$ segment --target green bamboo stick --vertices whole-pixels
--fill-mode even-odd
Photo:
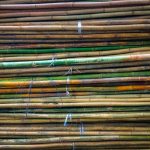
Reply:
[[[78,113],[82,113],[89,112],[89,113],[96,112],[133,112],[137,111],[135,112],[142,111],[148,111],[146,112],[150,111],[150,107],[148,106],[131,107],[126,106],[125,108],[125,106],[119,107],[115,107],[111,106],[113,107],[105,107],[97,108],[98,107],[91,108],[93,107],[89,108],[69,108],[65,109],[67,108],[60,109],[62,108],[58,109],[57,108],[55,109],[28,109],[28,114],[29,113],[76,113],[74,112]],[[2,109],[1,108],[0,113],[26,113],[27,111],[26,109]]]
[[[54,53],[69,52],[86,52],[99,51],[112,50],[123,49],[128,48],[132,48],[141,47],[139,46],[103,46],[101,47],[89,47],[81,48],[83,47],[79,48],[81,47],[75,48],[67,48],[51,49],[0,49],[0,54],[35,54],[50,53]]]
[[[65,137],[61,137],[61,139],[58,137],[45,138],[27,139],[15,139],[11,140],[7,139],[6,140],[2,139],[0,142],[0,143],[5,144],[19,144],[17,145],[21,144],[42,143],[61,142],[63,140],[65,142],[73,142],[73,141],[75,142],[88,141],[86,142],[91,141],[89,142],[94,141],[104,141],[108,140],[110,141],[114,140],[121,141],[131,140],[132,141],[136,140],[140,141],[144,140],[148,141],[150,140],[150,136],[148,135],[120,135],[116,136],[118,135],[107,135],[102,136],[83,136],[71,137],[67,136]]]
[[[98,57],[86,58],[70,59],[64,59],[52,60],[36,61],[30,61],[14,62],[0,62],[0,68],[11,68],[28,67],[38,67],[55,66],[68,65],[72,65],[92,63],[107,63],[120,62],[124,62],[140,60],[146,60],[150,59],[150,55],[148,54],[145,54],[141,55],[126,55],[114,56]]]

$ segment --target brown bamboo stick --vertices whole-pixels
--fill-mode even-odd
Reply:
[[[4,5],[0,5],[0,9],[29,9],[46,8],[79,8],[96,7],[106,7],[121,6],[125,6],[136,5],[134,4],[139,5],[144,5],[149,4],[149,0],[137,0],[131,1],[128,0],[124,1],[119,1],[103,2],[74,2],[58,3],[54,3],[44,4],[40,5],[42,4],[24,4],[20,5],[18,4],[6,5],[8,4]]]

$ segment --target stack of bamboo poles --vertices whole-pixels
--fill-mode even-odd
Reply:
[[[59,150],[63,149],[82,150],[119,149],[150,149],[150,48],[150,0],[55,0],[1,0],[0,3],[0,149],[50,149]]]

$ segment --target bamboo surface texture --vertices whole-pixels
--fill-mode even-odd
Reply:
[[[122,149],[127,150],[145,150],[150,149],[150,0],[46,0],[1,0],[0,3],[0,150],[8,149],[13,150],[31,149],[76,150],[118,150]]]

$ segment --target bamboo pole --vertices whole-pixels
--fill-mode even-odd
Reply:
[[[20,4],[0,5],[0,9],[11,9],[9,10],[14,9],[31,9],[48,8],[54,8],[52,9],[57,8],[79,8],[96,7],[103,7],[124,6],[137,5],[143,5],[150,4],[148,0],[139,0],[131,1],[127,0],[125,1],[119,1],[103,2],[74,2],[59,3],[41,4],[22,4],[24,5]]]

